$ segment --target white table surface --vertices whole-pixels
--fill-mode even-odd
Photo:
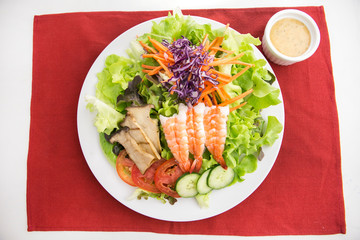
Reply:
[[[244,237],[227,236],[175,235],[132,232],[27,232],[26,207],[26,171],[30,116],[30,108],[32,73],[32,52],[33,20],[34,15],[69,12],[88,11],[124,11],[147,10],[171,10],[177,7],[182,9],[219,8],[278,7],[293,6],[324,6],[330,38],[332,59],[340,127],[343,178],[347,231],[346,235],[341,234],[320,236],[294,236],[252,237],[250,239],[360,239],[360,159],[358,151],[360,130],[357,121],[360,117],[360,72],[359,49],[360,31],[360,0],[330,0],[326,1],[316,0],[261,0],[257,1],[251,0],[135,0],[128,1],[116,0],[105,0],[101,1],[91,0],[66,0],[56,1],[34,0],[0,0],[0,132],[1,136],[0,141],[0,240],[49,239],[158,239],[249,239]]]

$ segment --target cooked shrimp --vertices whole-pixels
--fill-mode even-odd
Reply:
[[[227,132],[227,128],[226,124],[227,120],[227,117],[229,113],[229,107],[211,106],[213,107],[206,107],[205,112],[204,120],[205,136],[205,144],[207,148],[214,158],[223,168],[227,168],[225,161],[222,155],[224,150]]]
[[[179,106],[179,113],[171,117],[166,117],[160,116],[160,121],[161,121],[167,143],[175,159],[178,161],[179,165],[183,172],[190,172],[189,148],[189,143],[187,134],[186,117],[187,107],[181,103]]]
[[[200,103],[194,107],[189,107],[187,111],[187,131],[189,142],[189,150],[194,156],[194,160],[191,166],[190,172],[196,171],[194,172],[199,172],[202,164],[202,157],[205,147],[205,136],[204,123],[203,125],[205,107],[204,103]]]
[[[187,117],[186,121],[187,131],[188,138],[189,148],[190,153],[194,154],[195,140],[196,140],[195,135],[194,122],[193,117],[194,119],[194,110],[191,106],[191,108],[188,108],[187,113]]]

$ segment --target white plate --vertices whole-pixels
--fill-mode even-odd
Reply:
[[[201,209],[197,204],[195,199],[179,199],[175,205],[164,204],[159,201],[154,199],[142,200],[128,200],[129,196],[133,193],[134,189],[123,182],[118,176],[112,165],[108,162],[103,153],[99,143],[99,137],[95,127],[93,124],[94,114],[86,109],[85,95],[91,95],[95,96],[95,86],[98,80],[96,74],[103,70],[106,57],[111,54],[116,54],[122,56],[127,56],[125,50],[129,47],[129,43],[138,36],[151,31],[152,21],[159,22],[162,18],[157,18],[140,24],[128,30],[119,36],[109,44],[97,58],[89,71],[83,84],[79,99],[77,117],[78,133],[82,151],[89,166],[94,175],[103,187],[116,199],[124,205],[133,210],[139,213],[156,219],[181,222],[186,221],[191,221],[203,219],[218,215],[232,208],[240,203],[256,190],[258,186],[262,183],[271,169],[277,157],[281,144],[283,135],[283,131],[272,147],[264,147],[263,150],[265,154],[264,158],[258,162],[258,169],[254,172],[245,176],[246,180],[242,182],[221,190],[213,191],[210,195],[210,207],[207,209]],[[280,122],[284,125],[284,108],[282,103],[275,106],[271,106],[262,112],[262,116],[272,115],[277,117]],[[192,16],[194,20],[201,24],[210,23],[214,29],[225,26],[218,22],[205,18]],[[254,47],[255,54],[257,58],[265,58],[258,49]],[[276,80],[274,86],[280,88]],[[269,64],[266,67],[273,72]],[[280,99],[282,102],[282,97],[280,93]]]

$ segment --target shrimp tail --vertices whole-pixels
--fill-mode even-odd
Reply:
[[[179,107],[179,112],[177,116],[176,117],[176,123],[175,132],[177,140],[177,142],[179,146],[179,157],[177,160],[179,163],[180,168],[185,172],[189,172],[191,166],[189,156],[189,143],[187,134],[186,117],[187,108],[184,104],[180,104]]]
[[[194,159],[194,161],[193,161],[190,169],[190,173],[195,172],[199,172],[201,168],[202,164],[202,158],[196,158],[198,159]]]
[[[216,159],[215,159],[222,167],[223,168],[226,170],[228,168],[225,161],[223,157],[221,157],[223,156],[219,157]]]
[[[199,172],[201,168],[202,162],[202,156],[204,152],[205,148],[205,134],[204,123],[203,125],[205,107],[204,103],[200,103],[193,107],[189,107],[187,113],[187,129],[189,141],[189,151],[195,156],[190,169],[190,172]]]
[[[160,120],[163,127],[165,137],[168,145],[174,157],[179,164],[180,167],[183,172],[190,172],[191,163],[189,157],[189,147],[186,129],[186,113],[187,107],[180,103],[179,108],[179,113],[171,117],[166,117],[160,116]]]
[[[225,143],[227,134],[227,128],[226,123],[229,112],[229,108],[227,107],[211,106],[213,107],[207,107],[205,111],[204,123],[205,127],[206,139],[205,144],[207,148],[217,162],[225,169],[227,169],[226,163],[222,155],[224,150]]]

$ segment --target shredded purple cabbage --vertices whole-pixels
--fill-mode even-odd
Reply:
[[[162,44],[167,47],[172,54],[175,62],[174,64],[168,66],[169,70],[174,74],[163,86],[167,88],[169,92],[176,92],[179,98],[189,104],[194,104],[198,101],[202,91],[205,87],[204,81],[208,81],[214,85],[218,85],[217,75],[208,73],[209,72],[201,69],[205,64],[213,61],[213,56],[209,56],[208,51],[205,51],[202,45],[197,46],[192,44],[187,38],[183,37],[171,43],[165,40],[162,41]]]

